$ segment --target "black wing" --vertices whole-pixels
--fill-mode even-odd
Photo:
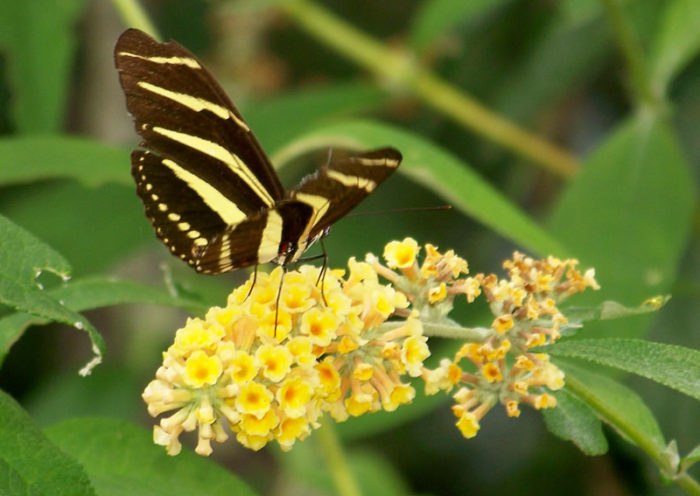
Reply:
[[[194,55],[176,42],[158,43],[140,30],[130,29],[122,34],[115,47],[115,61],[126,97],[127,106],[134,118],[136,129],[143,139],[140,145],[148,151],[135,151],[132,155],[132,172],[137,182],[137,191],[159,237],[176,254],[188,262],[196,248],[220,235],[230,226],[241,222],[251,215],[273,206],[283,195],[283,189],[275,172],[261,147],[241,116],[215,80]]]
[[[261,212],[228,229],[209,243],[198,248],[195,253],[195,267],[199,272],[215,274],[236,268],[268,262],[274,262],[284,265],[296,256],[297,244],[308,224],[313,209],[305,203],[283,199],[276,207]],[[290,260],[284,253],[289,253]]]
[[[402,158],[400,152],[392,148],[382,148],[331,162],[328,166],[323,166],[315,173],[308,176],[302,180],[299,186],[289,191],[288,198],[309,204],[313,209],[308,226],[300,241],[300,246],[308,246],[307,240],[315,240],[320,233],[352,210],[399,166]]]

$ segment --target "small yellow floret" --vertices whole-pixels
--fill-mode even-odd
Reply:
[[[201,387],[205,385],[210,385],[215,384],[222,372],[222,364],[218,357],[210,357],[202,350],[194,352],[186,361],[185,366],[185,380],[188,385],[195,387]]]
[[[313,308],[303,314],[301,321],[301,329],[302,334],[307,335],[312,343],[319,346],[327,346],[335,336],[336,331],[339,323],[336,315],[329,311],[317,308]]]
[[[285,346],[261,345],[257,350],[255,356],[257,360],[261,365],[262,376],[274,382],[279,382],[286,376],[289,371],[293,361],[292,355]]]
[[[277,393],[277,399],[280,407],[287,417],[294,418],[302,416],[306,412],[307,404],[311,399],[313,392],[312,387],[309,383],[304,381],[299,378],[295,379],[284,383]]]
[[[269,409],[274,395],[264,386],[255,382],[251,382],[242,386],[235,400],[236,406],[239,411],[253,415],[260,418],[266,414]]]
[[[474,438],[480,428],[479,421],[473,413],[468,411],[463,411],[459,417],[459,419],[455,424],[466,439]]]
[[[417,241],[407,236],[403,241],[392,241],[386,245],[383,255],[388,267],[395,269],[406,269],[414,265],[419,249]]]
[[[250,381],[258,374],[259,366],[255,358],[244,351],[238,349],[234,354],[230,367],[231,379],[236,383],[244,383]]]
[[[445,283],[441,282],[439,286],[430,288],[428,292],[428,300],[430,304],[434,304],[443,300],[447,297],[447,287]]]

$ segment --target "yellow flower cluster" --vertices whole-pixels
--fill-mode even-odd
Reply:
[[[530,352],[530,348],[550,344],[559,339],[561,328],[569,323],[556,305],[572,294],[589,288],[598,289],[592,269],[582,274],[576,268],[578,262],[572,259],[562,260],[552,257],[542,260],[535,260],[517,252],[503,264],[508,271],[508,279],[499,279],[495,274],[475,276],[495,316],[486,339],[482,341],[464,343],[451,359],[443,359],[437,369],[424,371],[423,377],[428,395],[458,387],[453,399],[457,402],[452,411],[458,419],[456,425],[466,438],[473,437],[478,432],[480,419],[497,403],[505,405],[508,415],[516,417],[520,414],[519,405],[524,402],[538,409],[556,407],[555,398],[544,390],[560,390],[564,385],[564,373],[551,363],[547,354]]]
[[[172,454],[180,452],[179,435],[184,431],[198,431],[197,453],[207,455],[212,452],[211,441],[223,442],[227,437],[225,423],[244,446],[257,450],[274,440],[285,450],[319,426],[319,416],[326,410],[337,420],[383,409],[389,411],[413,399],[415,390],[402,380],[406,375],[417,377],[423,373],[423,361],[429,353],[420,321],[411,316],[396,325],[383,325],[388,318],[396,313],[408,314],[406,297],[389,286],[379,284],[377,274],[369,264],[350,259],[347,279],[342,271],[329,271],[321,279],[317,267],[307,266],[285,273],[280,267],[269,273],[258,272],[254,286],[252,277],[229,296],[226,307],[213,307],[204,318],[189,319],[184,327],[178,330],[174,342],[164,354],[163,363],[142,395],[152,416],[174,411],[170,416],[162,418],[154,430],[154,440]]]
[[[181,432],[198,431],[197,453],[210,455],[212,441],[225,442],[229,429],[244,446],[256,450],[275,440],[284,451],[319,427],[319,417],[326,411],[337,421],[382,409],[389,412],[413,400],[416,391],[406,378],[422,378],[427,394],[452,391],[457,428],[467,439],[476,435],[481,418],[498,403],[503,404],[509,416],[518,417],[522,403],[538,409],[555,407],[556,401],[550,392],[564,387],[564,373],[551,363],[548,355],[531,349],[556,342],[564,329],[575,327],[558,308],[560,303],[574,293],[590,288],[598,289],[593,270],[578,272],[576,260],[535,260],[518,253],[504,263],[508,278],[500,279],[494,274],[468,276],[468,264],[451,250],[441,254],[432,244],[425,244],[423,261],[419,263],[420,246],[412,238],[387,243],[383,256],[385,265],[370,253],[362,263],[350,258],[347,271],[329,271],[322,278],[317,267],[305,266],[289,273],[278,268],[269,273],[260,272],[230,294],[225,308],[213,307],[203,319],[189,319],[163,357],[163,363],[142,395],[153,417],[169,412],[154,429],[154,442],[165,446],[169,454],[179,453]],[[470,303],[483,293],[495,318],[489,328],[462,328],[447,317],[458,294]],[[443,358],[435,369],[426,368],[423,362],[430,355],[423,325],[428,332],[466,340],[451,358]],[[379,275],[393,284],[379,284]],[[387,322],[394,315],[404,320]]]
[[[399,290],[406,294],[414,310],[418,312],[423,322],[441,322],[452,309],[455,296],[463,293],[471,303],[480,293],[480,277],[470,277],[459,279],[460,275],[468,274],[468,264],[464,259],[456,255],[452,249],[441,254],[433,244],[425,244],[426,255],[422,263],[418,264],[419,245],[413,238],[406,238],[402,241],[392,241],[386,245],[383,256],[387,266],[382,265],[376,256],[369,254],[365,259],[378,274],[390,281]]]

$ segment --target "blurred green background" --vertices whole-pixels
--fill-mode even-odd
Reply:
[[[408,236],[454,250],[467,259],[473,272],[495,272],[516,247],[546,256],[518,225],[499,225],[510,213],[469,194],[471,184],[449,184],[442,188],[421,180],[420,170],[439,170],[436,155],[425,156],[424,141],[449,153],[505,203],[533,221],[586,266],[595,266],[607,298],[638,305],[645,296],[671,292],[674,298],[658,315],[584,329],[582,336],[633,336],[699,348],[698,228],[695,195],[700,157],[700,43],[673,8],[700,23],[693,1],[633,0],[618,3],[587,0],[421,0],[329,0],[321,4],[335,16],[413,61],[492,112],[576,157],[577,174],[552,169],[488,137],[478,121],[470,127],[437,108],[408,82],[374,78],[371,70],[312,34],[299,15],[272,2],[152,1],[143,4],[164,39],[176,39],[206,61],[271,156],[300,135],[358,117],[379,120],[421,139],[407,148],[411,173],[395,174],[356,210],[376,214],[351,216],[336,224],[326,242],[331,266],[343,266],[348,257],[380,252],[386,242]],[[90,148],[76,173],[53,168],[76,155],[60,156],[62,148],[33,150],[32,161],[18,162],[13,154],[0,159],[0,213],[55,248],[72,264],[74,280],[99,274],[163,287],[166,279],[214,306],[248,275],[240,272],[215,277],[199,276],[170,256],[154,236],[131,181],[127,151],[138,143],[113,66],[112,46],[127,24],[111,2],[79,0],[4,0],[0,10],[0,156],[18,138],[75,135],[88,139],[109,157],[109,166]],[[382,494],[532,494],[631,495],[680,494],[677,488],[662,485],[654,468],[634,447],[612,434],[609,454],[591,458],[547,432],[539,414],[526,409],[520,419],[508,419],[499,407],[487,416],[475,440],[459,437],[448,403],[432,403],[402,412],[352,420],[338,428],[368,489],[376,483]],[[85,314],[106,339],[108,355],[89,378],[78,378],[77,371],[90,357],[89,341],[73,328],[57,325],[31,327],[12,348],[0,370],[0,386],[18,400],[42,427],[76,415],[107,415],[151,425],[139,396],[161,361],[161,354],[188,313],[170,308],[141,304],[98,309]],[[322,494],[328,482],[311,437],[286,455],[270,449],[254,454],[231,442],[215,447],[215,459],[264,494]],[[650,405],[667,437],[677,439],[683,453],[700,437],[700,407],[682,396],[642,380],[627,381]],[[652,98],[645,98],[621,50],[614,12],[620,12],[644,58]],[[279,173],[288,187],[323,161],[324,150],[287,164]],[[467,325],[477,325],[484,314],[460,304],[453,317]],[[383,213],[388,210],[447,204],[456,206],[449,211]],[[59,281],[48,273],[40,281],[50,287]]]

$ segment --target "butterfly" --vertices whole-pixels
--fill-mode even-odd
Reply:
[[[395,148],[386,147],[330,161],[290,190],[285,191],[268,157],[241,115],[211,74],[193,54],[177,42],[159,43],[139,29],[128,29],[117,40],[114,55],[128,110],[133,116],[136,130],[142,139],[140,147],[131,153],[132,172],[140,199],[157,236],[173,253],[200,273],[217,274],[243,267],[273,262],[283,266],[298,260],[311,244],[328,234],[331,225],[354,208],[399,166],[402,156]]]

